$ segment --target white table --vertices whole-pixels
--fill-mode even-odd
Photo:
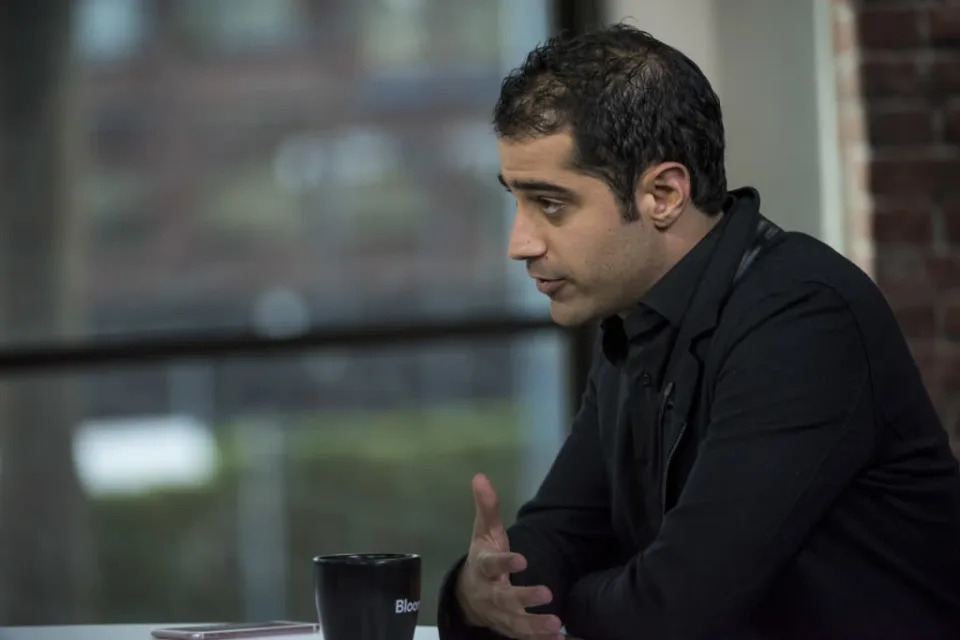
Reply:
[[[199,623],[157,623],[153,624],[50,626],[4,627],[0,628],[0,640],[155,640],[150,634],[151,630],[159,627],[194,626]],[[436,626],[417,626],[414,640],[440,640]],[[272,640],[322,640],[322,634],[314,634],[279,636],[274,636]]]

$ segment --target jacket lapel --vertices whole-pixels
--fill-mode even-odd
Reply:
[[[709,337],[718,322],[720,310],[734,283],[746,270],[756,257],[763,245],[780,230],[759,214],[759,195],[752,187],[734,191],[737,201],[729,212],[723,234],[685,314],[669,357],[661,391],[660,427],[661,431],[661,502],[664,513],[668,507],[668,489],[671,462],[686,430],[691,408],[699,390],[703,364],[700,355],[706,351],[697,347],[700,341]]]

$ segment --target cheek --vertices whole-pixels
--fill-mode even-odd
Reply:
[[[604,269],[604,282],[614,296],[618,298],[635,297],[646,285],[652,254],[653,247],[649,246],[649,239],[638,229],[628,226],[621,226],[607,237],[602,250],[600,263]]]
[[[583,290],[590,289],[592,294],[606,296],[623,287],[625,279],[629,278],[637,258],[638,240],[642,233],[638,223],[624,224],[615,205],[612,201],[601,206],[581,209],[569,220],[569,224],[557,229],[559,233],[554,236],[554,254],[559,264],[563,264]]]
[[[599,229],[594,229],[592,234],[585,233],[578,238],[578,245],[575,255],[582,272],[592,284],[609,286],[610,281],[618,281],[629,271],[635,250],[621,225]]]

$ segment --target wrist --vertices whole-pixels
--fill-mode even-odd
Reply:
[[[465,594],[466,590],[464,585],[466,568],[464,565],[458,573],[455,585],[455,599],[464,621],[467,625],[478,627],[484,626],[482,621],[478,617],[470,605],[469,599]]]

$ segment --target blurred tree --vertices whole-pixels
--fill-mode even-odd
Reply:
[[[71,22],[74,0],[4,0],[0,5],[0,341],[10,343],[39,338],[46,340],[65,336],[75,317],[79,250],[78,218],[73,210],[73,115],[71,59]],[[0,381],[0,624],[54,623],[89,620],[95,594],[95,561],[86,504],[78,481],[72,453],[71,431],[79,414],[73,386],[67,378],[43,379],[25,375]]]

